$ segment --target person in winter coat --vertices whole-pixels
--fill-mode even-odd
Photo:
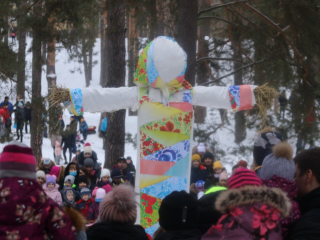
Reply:
[[[278,133],[273,131],[269,126],[261,131],[260,135],[256,138],[254,142],[253,153],[254,162],[256,167],[254,170],[259,178],[260,176],[261,168],[263,161],[265,157],[272,153],[272,148],[274,145],[279,143],[283,141],[283,140],[282,136]]]
[[[123,177],[123,181],[124,179],[127,183],[128,182],[134,186],[135,184],[134,180],[134,176],[129,172],[127,163],[125,158],[124,157],[120,157],[118,160],[118,164],[122,173]]]
[[[159,211],[159,225],[163,228],[164,232],[159,234],[155,237],[155,240],[178,239],[188,239],[192,240],[201,239],[201,233],[198,229],[199,219],[199,205],[198,200],[190,195],[184,191],[178,192],[179,191],[174,191],[163,199]]]
[[[72,223],[72,225],[75,230],[76,239],[79,240],[87,240],[86,231],[86,221],[84,217],[79,212],[69,205],[63,207],[63,210],[65,213],[70,219]]]
[[[87,170],[89,174],[90,177],[90,181],[92,184],[90,188],[92,190],[94,189],[95,185],[98,181],[100,177],[100,173],[95,170],[94,169],[94,162],[91,158],[87,158],[84,162],[84,166]]]
[[[115,187],[126,182],[123,180],[123,176],[120,169],[116,168],[114,168],[111,173],[112,185],[112,187]]]
[[[128,171],[134,176],[135,176],[136,170],[136,169],[132,161],[132,158],[129,156],[126,158]]]
[[[216,183],[220,183],[219,182],[220,175],[224,169],[220,161],[215,161],[213,165],[214,175],[214,179]]]
[[[281,142],[283,143],[279,143],[273,147],[273,153],[267,156],[264,160],[261,169],[261,173],[260,175],[263,185],[273,188],[279,188],[285,192],[286,192],[291,201],[292,205],[292,209],[289,216],[285,219],[281,219],[281,223],[282,233],[283,239],[288,235],[288,230],[293,224],[301,216],[300,211],[298,204],[294,199],[296,196],[298,190],[295,183],[294,181],[293,183],[295,171],[295,164],[292,158],[293,154],[293,150],[289,144],[285,142]]]
[[[42,188],[36,181],[36,161],[31,148],[19,142],[14,142],[5,146],[0,158],[0,197],[1,201],[0,206],[0,239],[46,239],[48,235],[52,239],[61,239],[76,240],[75,235],[72,229],[72,225],[70,219],[62,210],[58,204],[54,202],[51,198],[47,197]]]
[[[83,117],[81,120],[80,128],[80,132],[81,130],[83,137],[83,139],[85,142],[87,138],[87,134],[88,126],[85,120],[84,119]]]
[[[55,153],[56,159],[55,158],[56,162],[55,161],[56,165],[60,165],[61,155],[62,150],[61,147],[60,142],[56,141],[55,149]]]
[[[50,135],[51,145],[53,149],[54,157],[55,159],[55,154],[54,149],[55,151],[55,145],[56,141],[61,142],[62,138],[61,136],[61,132],[60,130],[61,124],[59,119],[52,119],[54,120],[50,120],[51,124],[50,129]]]
[[[297,155],[294,159],[296,166],[295,176],[295,180],[298,190],[297,195],[301,213],[301,218],[297,220],[291,228],[290,227],[289,233],[286,239],[291,240],[308,240],[319,239],[320,233],[320,164],[319,160],[320,156],[320,148],[318,147],[312,149],[306,150]]]
[[[15,117],[16,127],[17,139],[15,140],[19,140],[21,137],[21,141],[20,139],[21,143],[23,139],[23,134],[24,120],[24,115],[23,104],[20,102],[19,102],[15,111]]]
[[[202,238],[202,240],[213,240],[231,239],[235,238],[239,240],[258,239],[282,240],[281,231],[281,223],[279,219],[288,217],[291,211],[291,203],[286,194],[281,189],[265,187],[261,186],[261,181],[253,171],[243,168],[238,168],[228,180],[228,190],[221,193],[218,197],[215,203],[215,208],[223,214],[220,218],[216,225],[213,225]]]
[[[59,186],[56,182],[56,177],[53,175],[47,175],[46,178],[46,184],[43,185],[44,192],[46,193],[48,197],[49,197],[54,201],[60,206],[62,205],[62,198],[60,193],[58,189],[59,187]]]
[[[2,116],[0,116],[0,136],[1,140],[0,142],[3,143],[5,142],[5,138],[6,132],[5,124],[4,120]]]
[[[69,206],[69,205],[73,207],[74,208],[75,208],[76,202],[76,194],[77,196],[75,189],[71,187],[64,187],[62,191],[62,196],[63,206]]]
[[[7,106],[7,108],[10,114],[10,116],[13,111],[13,106],[11,102],[9,102],[9,98],[10,97],[6,96],[3,102],[0,103],[0,108],[4,107],[2,106]]]
[[[202,235],[204,234],[208,231],[211,226],[216,224],[222,215],[215,207],[215,203],[217,198],[220,194],[226,190],[226,188],[225,188],[214,186],[209,189],[207,189],[205,195],[200,198],[199,201],[199,229],[202,233]]]
[[[56,182],[58,182],[58,180],[60,172],[60,167],[58,166],[53,166],[50,171],[50,175],[54,175],[56,178]]]
[[[77,135],[77,119],[76,121],[75,116],[71,116],[70,119],[70,129],[74,136],[74,145],[73,150],[75,153],[76,149],[76,139],[75,139]]]
[[[78,157],[81,151],[80,149],[77,149],[76,154],[76,156],[72,158],[72,161],[70,161],[78,164]]]
[[[206,169],[201,163],[201,158],[199,154],[195,154],[193,155],[192,156],[191,174],[190,184],[196,183],[196,182],[200,180],[205,181],[206,179]]]
[[[279,99],[280,111],[280,120],[281,118],[284,119],[285,111],[288,101],[288,99],[287,99],[285,90],[283,90],[279,96],[278,101]]]
[[[73,132],[71,131],[70,126],[71,125],[67,125],[66,129],[67,130],[62,133],[62,139],[61,146],[63,146],[63,153],[65,161],[65,164],[67,164],[67,159],[66,155],[67,149],[69,152],[69,162],[71,162],[72,155],[72,151],[75,143],[74,144],[75,137]]]
[[[204,161],[204,155],[207,151],[208,152],[212,153],[210,149],[205,147],[204,143],[198,143],[200,144],[192,148],[192,155],[197,154],[199,154],[201,158],[201,159],[202,164]]]
[[[44,171],[43,171],[40,170],[36,172],[36,180],[41,186],[46,183],[46,179]]]
[[[112,186],[111,179],[110,170],[108,169],[102,169],[100,177],[100,179],[95,186],[95,187],[100,188],[104,188],[107,194],[109,189],[105,187],[107,185]]]
[[[60,191],[61,191],[64,185],[64,179],[69,175],[73,176],[74,178],[75,176],[74,184],[77,185],[78,185],[79,169],[78,165],[75,163],[69,163],[66,168],[64,172],[64,177],[60,180],[59,185],[60,185],[59,190]]]
[[[87,232],[87,236],[88,240],[148,240],[147,234],[141,225],[134,225],[137,217],[137,205],[135,199],[135,193],[133,187],[124,184],[116,187],[101,200],[99,211],[99,216],[96,223],[92,226],[91,226]]]
[[[106,191],[102,188],[100,188],[96,191],[96,195],[94,203],[89,206],[87,215],[86,217],[87,221],[96,221],[99,215],[99,207],[102,200],[106,195]]]
[[[25,132],[28,133],[28,122],[30,126],[31,122],[31,103],[28,101],[26,104],[25,108],[24,106],[25,122]]]
[[[8,109],[8,105],[6,103],[2,108],[1,106],[0,112],[0,116],[2,116],[4,120],[5,124],[6,130],[7,133],[11,133],[11,126],[12,122],[11,119],[11,115]]]
[[[97,160],[98,160],[96,152],[92,150],[90,143],[86,143],[84,148],[83,152],[80,153],[78,157],[78,162],[80,167],[82,167],[84,164],[84,160],[88,158],[91,158],[94,162],[94,170],[98,171],[99,170],[99,166]]]
[[[47,158],[42,158],[40,164],[39,162],[38,170],[41,170],[45,172],[45,174],[50,174],[50,172],[53,166],[55,166],[55,163],[49,159]]]
[[[213,167],[214,159],[214,155],[210,152],[206,152],[204,155],[204,166],[206,169],[206,180],[211,179],[215,178],[214,177],[215,172],[214,171]]]
[[[94,203],[94,199],[91,196],[91,191],[87,188],[83,188],[85,189],[82,189],[80,194],[81,198],[76,204],[76,209],[81,212],[81,214],[85,217],[87,216],[88,210],[90,206]]]

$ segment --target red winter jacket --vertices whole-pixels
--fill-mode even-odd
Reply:
[[[40,240],[47,239],[46,235],[50,237],[50,239],[61,239],[76,240],[75,233],[71,230],[72,226],[71,220],[53,200],[46,196],[40,185],[34,180],[24,178],[10,177],[6,178],[0,179],[0,240],[13,239],[19,239]]]
[[[7,120],[8,118],[11,119],[11,117],[10,113],[8,109],[3,107],[3,108],[0,109],[0,116],[2,116],[4,120],[5,124],[7,124]]]
[[[90,206],[95,202],[93,198],[90,198],[86,203],[84,200],[80,199],[76,204],[76,209],[79,210],[84,217],[87,217],[88,210],[89,206]]]
[[[275,175],[269,180],[261,180],[263,185],[273,188],[279,188],[285,192],[286,192],[288,197],[290,198],[292,205],[290,216],[281,220],[282,236],[284,237],[288,234],[288,230],[293,224],[293,223],[301,217],[300,209],[298,204],[297,202],[293,200],[296,195],[298,190],[296,185],[295,182],[286,179]]]

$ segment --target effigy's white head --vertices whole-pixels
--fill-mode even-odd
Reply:
[[[179,45],[174,39],[162,36],[158,37],[148,44],[141,53],[139,59],[137,67],[134,81],[139,87],[143,87],[147,86],[151,87],[158,88],[167,96],[175,89],[179,89],[181,87],[184,80],[184,75],[187,65],[187,56],[183,49]]]

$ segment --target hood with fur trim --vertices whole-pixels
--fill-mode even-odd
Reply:
[[[221,193],[217,199],[215,206],[218,211],[225,213],[230,209],[244,205],[263,204],[267,205],[276,209],[279,211],[282,217],[286,217],[289,216],[292,206],[290,201],[285,192],[278,188],[270,188],[263,186],[264,187],[252,186],[248,186],[238,189],[231,189]]]

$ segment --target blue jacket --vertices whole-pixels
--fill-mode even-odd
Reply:
[[[102,132],[106,132],[107,126],[107,117],[105,118],[104,119],[102,123],[100,129]]]
[[[84,131],[88,129],[88,126],[86,122],[85,121],[81,123],[80,128],[81,131]]]
[[[13,112],[13,106],[11,102],[8,102],[8,108],[7,109],[9,110],[10,114]],[[3,107],[5,102],[4,101],[0,103],[0,109]]]

